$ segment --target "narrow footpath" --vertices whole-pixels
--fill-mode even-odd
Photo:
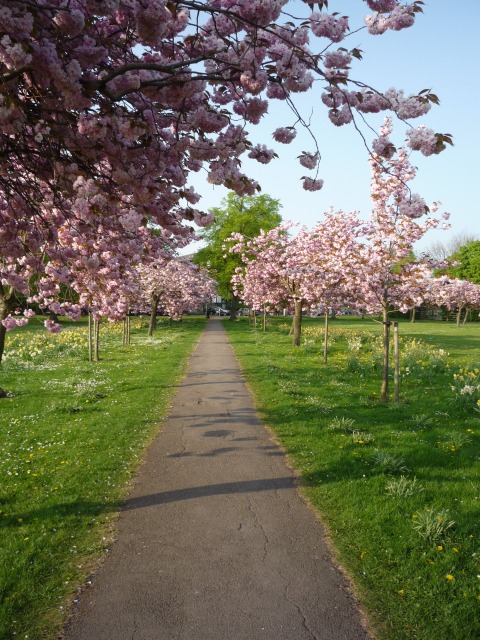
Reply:
[[[367,640],[368,636],[344,578],[332,563],[321,525],[297,492],[295,479],[284,458],[258,418],[220,319],[211,319],[190,361],[188,373],[176,392],[169,417],[150,449],[118,522],[117,539],[103,566],[94,576],[92,586],[84,591],[65,633],[68,640]]]

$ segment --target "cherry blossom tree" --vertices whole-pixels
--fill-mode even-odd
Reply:
[[[306,304],[304,293],[304,280],[309,277],[308,257],[304,250],[303,235],[308,232],[303,228],[293,238],[288,234],[293,224],[287,223],[267,232],[262,231],[256,238],[249,239],[239,234],[232,234],[230,252],[241,254],[243,267],[238,267],[232,280],[236,294],[249,306],[255,309],[288,307],[293,308],[292,339],[294,346],[300,346],[302,311]]]
[[[341,306],[351,306],[355,304],[355,299],[348,287],[348,274],[356,263],[356,255],[359,237],[365,232],[365,227],[359,217],[357,212],[347,213],[340,211],[335,212],[331,211],[324,214],[323,218],[312,230],[302,235],[303,251],[306,258],[306,265],[307,276],[302,282],[302,290],[304,299],[313,308],[322,307],[324,316],[324,364],[328,358],[328,344],[329,312],[338,311]]]
[[[423,198],[410,190],[408,183],[414,179],[416,173],[405,149],[393,151],[389,136],[392,130],[391,118],[386,118],[386,123],[381,129],[380,136],[373,144],[375,151],[370,159],[372,169],[371,192],[373,207],[370,223],[365,233],[366,241],[359,244],[356,267],[349,272],[349,287],[356,298],[358,306],[370,313],[381,313],[383,326],[383,351],[384,355],[381,399],[386,402],[389,391],[389,356],[390,322],[388,317],[391,310],[407,311],[411,307],[420,305],[426,294],[426,289],[433,267],[438,264],[426,257],[415,261],[409,259],[413,251],[413,245],[430,229],[438,227],[448,228],[449,224],[429,214],[439,209],[437,202],[427,206]],[[443,213],[443,219],[447,220],[449,215]]]
[[[327,320],[329,307],[346,302],[366,312],[382,316],[384,358],[381,397],[384,402],[389,398],[389,358],[390,328],[389,313],[394,310],[406,311],[424,301],[430,286],[433,268],[439,264],[426,257],[412,261],[413,245],[430,229],[440,226],[447,228],[448,214],[443,214],[443,221],[430,215],[438,209],[437,202],[428,207],[419,195],[411,192],[409,184],[415,177],[415,168],[411,165],[406,149],[395,150],[390,140],[392,128],[391,118],[387,118],[374,145],[375,150],[370,159],[372,170],[371,193],[373,208],[369,222],[361,223],[357,214],[331,213],[311,232],[303,229],[293,238],[289,238],[284,226],[247,242],[239,233],[234,238],[236,242],[231,251],[241,252],[245,268],[239,269],[234,281],[245,299],[258,306],[260,301],[275,305],[282,299],[293,299],[300,318],[294,322],[300,323],[302,306],[321,303],[326,310]],[[299,327],[295,332],[294,343],[298,345]]]
[[[195,206],[200,198],[189,185],[189,173],[206,169],[210,183],[224,185],[241,195],[252,195],[260,186],[241,172],[241,157],[245,154],[264,164],[276,156],[264,143],[251,143],[247,128],[259,122],[275,99],[291,103],[293,120],[272,132],[276,141],[289,144],[304,121],[295,109],[293,96],[320,84],[330,120],[338,126],[383,110],[393,111],[404,120],[424,115],[438,98],[428,90],[406,97],[401,90],[390,89],[382,93],[350,75],[350,62],[362,54],[348,45],[349,19],[327,11],[325,0],[313,5],[282,0],[252,0],[241,2],[221,0],[0,0],[2,35],[0,39],[0,277],[0,322],[10,314],[14,291],[28,295],[33,275],[43,284],[44,267],[66,249],[59,234],[61,229],[75,229],[80,222],[93,224],[100,211],[120,231],[128,225],[146,227],[148,220],[174,236],[189,237],[191,221],[203,226],[210,218]],[[375,35],[412,26],[423,4],[419,1],[407,4],[397,0],[365,0],[371,11],[364,28]],[[408,144],[426,154],[439,153],[450,137],[419,127],[409,131]],[[300,156],[300,165],[313,173],[303,177],[303,188],[314,191],[323,185],[317,174],[320,155],[315,143]]]
[[[34,257],[18,262],[15,272],[30,279],[25,284],[18,275],[17,289],[26,295],[31,294],[26,300],[59,315],[67,315],[73,319],[78,319],[82,311],[87,309],[93,320],[96,346],[93,351],[97,356],[90,359],[98,359],[98,322],[102,317],[112,320],[120,320],[127,314],[132,300],[136,298],[137,275],[134,265],[152,260],[161,256],[171,255],[181,244],[180,237],[138,225],[138,217],[133,216],[128,222],[124,220],[121,226],[116,219],[106,216],[103,210],[98,210],[89,221],[78,220],[75,225],[64,223],[57,231],[56,243],[50,247],[49,259],[34,258],[41,266],[32,265]],[[11,315],[12,303],[4,305],[2,322],[0,326],[0,361],[3,353],[1,340],[6,332],[27,321],[34,313],[28,308],[23,316]],[[47,330],[55,332],[61,330],[61,325],[49,319],[44,322]],[[16,300],[12,283],[9,292],[12,301]]]
[[[156,325],[156,317],[159,308],[172,319],[180,319],[185,312],[196,310],[211,302],[212,298],[215,294],[216,282],[210,278],[205,270],[185,259],[166,259],[143,266],[139,266],[137,270],[138,274],[141,296],[136,305],[137,309],[150,312],[149,336],[151,336]]]

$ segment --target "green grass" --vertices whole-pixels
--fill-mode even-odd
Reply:
[[[136,321],[130,346],[122,347],[121,328],[117,325],[101,325],[101,361],[95,364],[87,362],[86,327],[69,322],[71,329],[52,337],[34,326],[7,334],[7,356],[0,370],[0,386],[12,394],[12,398],[0,399],[0,472],[2,479],[0,491],[0,639],[7,640],[22,638],[42,640],[55,638],[78,585],[84,583],[99,557],[112,542],[112,525],[135,469],[147,445],[158,431],[176,384],[185,369],[186,360],[204,325],[203,318],[185,318],[183,322],[159,326],[151,339]]]
[[[340,562],[350,573],[378,640],[469,640],[480,635],[480,416],[475,410],[475,399],[452,392],[455,372],[479,383],[475,367],[480,365],[480,324],[473,324],[458,328],[452,323],[431,322],[401,323],[400,332],[403,337],[402,395],[400,403],[380,404],[380,343],[371,334],[379,335],[382,327],[369,320],[345,318],[331,322],[332,336],[328,365],[322,365],[321,320],[306,319],[303,347],[292,348],[285,319],[270,319],[267,333],[248,327],[246,320],[224,323],[254,393],[260,414],[277,435],[302,476],[305,493],[326,523]],[[471,374],[459,370],[469,365]]]

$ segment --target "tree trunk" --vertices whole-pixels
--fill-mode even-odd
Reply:
[[[94,319],[94,335],[93,356],[93,361],[98,363],[99,359],[99,332],[100,320]]]
[[[1,323],[8,315],[8,306],[5,300],[1,296],[0,298],[0,362],[1,364],[5,347],[6,328]]]
[[[411,310],[411,320],[410,318],[411,323],[415,323],[416,315],[416,307],[412,307]]]
[[[456,326],[459,327],[460,327],[461,314],[463,309],[463,306],[460,306],[457,313],[456,322]]]
[[[400,397],[400,369],[399,346],[399,325],[398,321],[393,323],[394,327],[394,401],[399,403]]]
[[[389,394],[389,352],[390,330],[390,323],[388,320],[388,311],[386,305],[383,310],[383,371],[382,375],[381,398],[381,402],[387,402]]]
[[[230,320],[237,320],[238,316],[238,312],[240,305],[240,301],[238,297],[234,296],[233,296],[231,301],[230,316]]]
[[[302,321],[302,300],[298,299],[295,299],[294,304],[294,308],[293,329],[293,333],[292,344],[297,347],[300,346],[301,327]]]
[[[470,313],[470,309],[467,308],[465,312],[464,318],[463,321],[463,325],[465,325],[467,321],[468,317]]]
[[[6,329],[1,322],[6,319],[9,314],[13,309],[13,289],[9,288],[7,292],[4,287],[0,282],[0,364],[2,361],[5,345]]]
[[[159,300],[159,295],[153,293],[151,303],[152,307],[149,324],[148,331],[148,336],[151,337],[156,326],[157,322],[157,316]]]
[[[263,312],[263,332],[266,332],[266,309],[264,305]]]
[[[5,347],[6,328],[1,324],[2,319],[0,315],[0,365],[1,364]]]
[[[130,339],[130,315],[129,317],[128,313],[124,319],[123,326],[123,346],[131,345],[130,344],[131,340]]]
[[[91,312],[89,312],[88,319],[88,342],[89,358],[89,362],[93,362],[93,320]]]
[[[327,363],[328,355],[328,330],[329,326],[328,324],[329,320],[328,317],[328,307],[325,307],[324,316],[324,346],[323,361],[325,365]]]

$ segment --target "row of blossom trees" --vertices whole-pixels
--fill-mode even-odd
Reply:
[[[351,76],[351,60],[361,61],[361,51],[348,47],[349,19],[329,11],[326,0],[315,3],[273,0],[0,0],[1,31],[0,57],[0,346],[6,327],[26,321],[12,315],[19,293],[54,311],[77,317],[82,306],[112,318],[121,317],[132,303],[133,266],[152,259],[153,263],[194,237],[189,223],[208,224],[210,217],[196,207],[200,196],[189,186],[189,173],[205,170],[209,183],[224,185],[239,194],[254,194],[260,185],[240,171],[242,154],[266,164],[276,155],[271,148],[250,141],[247,127],[258,124],[274,100],[292,105],[292,120],[272,132],[277,143],[291,143],[302,120],[291,101],[295,94],[319,86],[330,119],[337,127],[380,111],[391,111],[403,120],[423,116],[438,99],[428,90],[406,97],[401,90],[378,91]],[[411,27],[424,3],[395,0],[364,0],[370,11],[362,28],[375,35]],[[428,155],[442,151],[450,137],[422,127],[409,130],[407,145]],[[317,175],[320,153],[315,144],[300,157],[301,166],[313,172],[302,179],[305,190],[317,190],[323,185]],[[71,301],[61,295],[67,286],[73,293]],[[56,323],[48,322],[47,329],[58,330]]]
[[[389,313],[393,310],[405,311],[435,296],[445,304],[459,303],[459,293],[453,294],[453,284],[444,278],[432,281],[432,269],[436,264],[425,255],[416,261],[411,259],[413,246],[429,229],[448,225],[429,213],[437,210],[437,204],[427,205],[419,195],[411,192],[408,183],[416,176],[405,149],[394,150],[389,138],[392,129],[391,120],[387,119],[370,160],[372,170],[371,193],[373,208],[369,220],[363,221],[357,212],[330,211],[311,231],[301,228],[293,238],[288,233],[290,225],[284,225],[250,240],[236,233],[232,237],[230,250],[241,254],[245,266],[237,270],[234,280],[237,290],[246,303],[257,309],[275,309],[288,305],[294,307],[293,344],[299,345],[302,309],[322,307],[327,321],[329,310],[337,310],[343,306],[382,316],[384,348],[384,370],[382,386],[382,400],[388,399],[389,344],[390,334]],[[325,335],[325,358],[326,360],[327,329]],[[443,214],[443,220],[448,219],[448,214]],[[384,159],[386,148],[389,158]]]
[[[54,260],[45,267],[50,274],[56,269],[58,281],[47,302],[42,296],[32,296],[33,302],[39,299],[55,314],[64,314],[67,307],[70,317],[80,317],[82,310],[88,310],[90,318],[90,336],[89,347],[90,359],[98,360],[98,327],[101,319],[119,320],[126,319],[131,311],[150,314],[149,336],[154,331],[158,309],[173,319],[180,319],[186,311],[197,310],[210,303],[215,293],[215,283],[206,272],[186,259],[179,258],[172,254],[168,255],[163,248],[156,260],[152,258],[154,247],[150,245],[152,252],[144,262],[136,255],[138,262],[127,262],[124,253],[115,252],[115,246],[105,239],[97,246],[86,247],[83,260],[78,260],[73,269],[60,268]],[[8,331],[25,324],[35,313],[30,309],[22,314],[8,314],[2,322],[0,338]],[[62,325],[48,318],[46,325],[51,332],[59,332]],[[0,342],[0,363],[3,357],[4,338]]]
[[[456,322],[458,327],[460,325],[462,313],[464,313],[464,323],[469,312],[475,310],[480,310],[480,285],[466,280],[462,280],[446,276],[442,276],[427,282],[426,290],[424,294],[424,301],[429,304],[436,307],[443,307],[450,311],[456,312]]]
[[[161,310],[163,314],[167,315],[172,319],[180,319],[187,310],[196,310],[210,304],[212,299],[215,295],[215,281],[210,278],[206,271],[186,259],[156,262],[138,268],[141,296],[134,307],[140,311],[150,311],[150,319],[148,335],[152,335],[156,325],[157,312]]]

